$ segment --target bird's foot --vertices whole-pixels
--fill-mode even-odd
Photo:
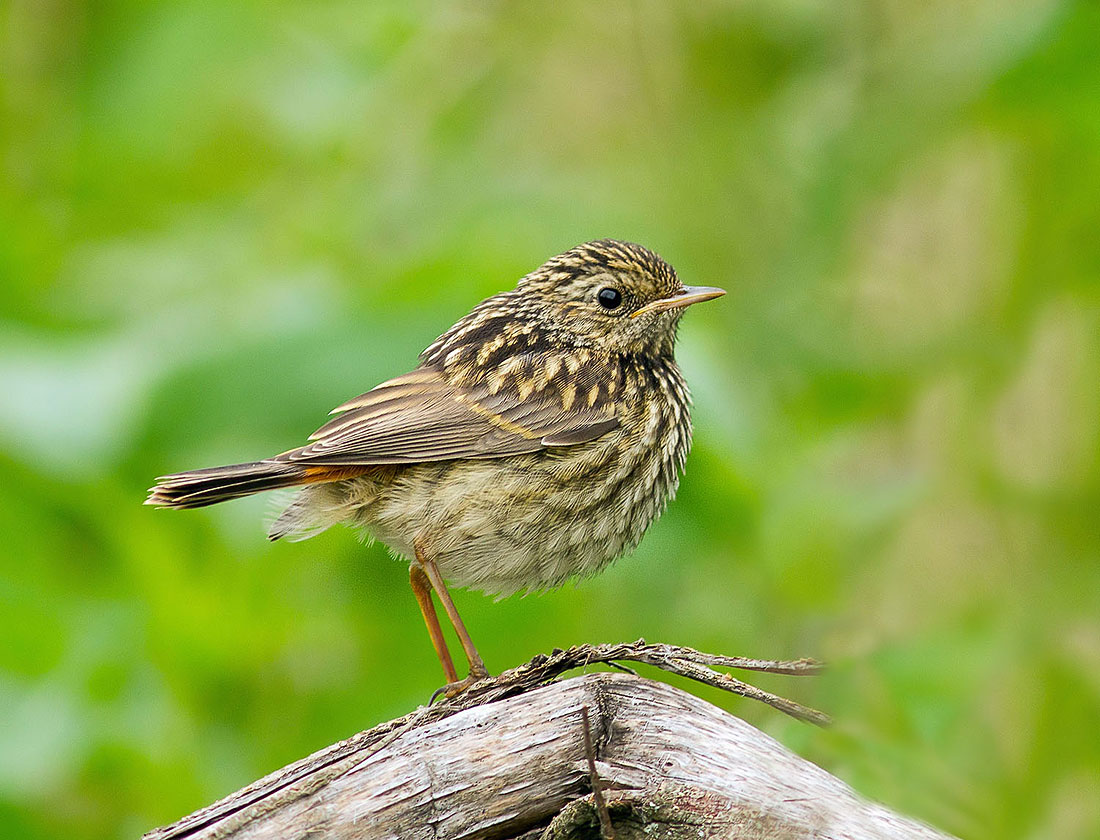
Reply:
[[[467,690],[472,686],[485,680],[491,679],[491,675],[482,664],[480,667],[471,667],[469,674],[466,678],[449,683],[436,690],[431,697],[428,705],[432,705],[435,701],[441,697],[448,699],[454,698]]]

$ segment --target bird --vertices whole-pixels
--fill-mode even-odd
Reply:
[[[675,494],[691,444],[690,393],[673,355],[678,325],[687,306],[726,294],[722,288],[683,285],[670,263],[641,245],[610,238],[583,243],[550,259],[519,280],[514,289],[488,297],[426,348],[415,367],[336,407],[303,446],[257,461],[159,476],[145,503],[163,508],[197,508],[273,489],[297,487],[297,493],[270,527],[269,539],[304,539],[341,522],[359,528],[409,562],[409,580],[452,696],[490,674],[455,606],[446,583],[502,597],[521,591],[541,591],[599,572],[638,543]],[[467,659],[468,677],[459,679],[434,605],[433,592],[450,622]]]

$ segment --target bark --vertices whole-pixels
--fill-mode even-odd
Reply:
[[[300,838],[430,838],[436,840],[491,838],[685,838],[884,838],[942,840],[947,836],[861,798],[840,781],[741,720],[677,688],[628,674],[594,673],[532,689],[525,682],[554,671],[553,660],[574,661],[581,647],[539,658],[457,698],[419,710],[313,754],[176,823],[146,835],[146,840]],[[639,644],[603,647],[609,652],[629,650],[646,662],[653,649],[686,655],[687,649]],[[739,660],[775,670],[813,667],[804,663],[761,663]],[[730,664],[727,657],[708,657],[713,664]]]

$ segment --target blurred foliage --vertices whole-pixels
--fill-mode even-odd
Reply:
[[[838,725],[819,732],[757,706],[702,691],[883,803],[973,839],[1100,837],[1100,61],[1100,4],[1086,0],[937,0],[530,3],[112,1],[9,0],[0,16],[0,837],[126,838],[173,819],[297,757],[423,703],[442,678],[399,563],[340,529],[301,544],[267,544],[268,497],[185,514],[157,512],[139,504],[155,474],[263,456],[299,443],[336,403],[412,366],[418,352],[476,302],[576,242],[606,235],[643,242],[669,259],[687,282],[723,285],[731,294],[685,318],[679,354],[696,396],[696,444],[679,498],[635,553],[598,578],[545,595],[499,601],[460,591],[456,598],[491,667],[501,669],[558,645],[646,638],[753,656],[822,656],[834,668],[811,682],[766,677],[762,684],[832,711]]]

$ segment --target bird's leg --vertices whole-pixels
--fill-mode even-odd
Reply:
[[[418,543],[414,548],[417,560],[431,584],[455,630],[469,663],[469,678],[457,687],[459,691],[465,688],[468,681],[473,682],[488,677],[489,673],[472,640],[456,608],[437,567]]]
[[[433,645],[444,670],[448,683],[454,683],[458,681],[458,677],[440,625],[431,594],[431,583],[420,566],[413,563],[410,567],[410,584],[421,611]]]

